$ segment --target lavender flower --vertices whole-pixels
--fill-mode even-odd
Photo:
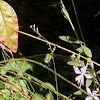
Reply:
[[[91,92],[90,88],[87,87],[86,89],[87,91],[92,97],[88,96],[84,99],[87,100],[93,100],[92,96],[93,97],[94,97],[95,100],[100,100],[98,96],[97,97],[97,92],[98,91],[94,90]]]
[[[78,74],[78,76],[76,76],[75,81],[77,81],[77,83],[81,88],[81,85],[84,86],[84,77],[86,77],[86,79],[91,79],[92,78],[91,75],[86,73],[87,68],[88,64],[85,65],[87,66],[83,66],[83,67],[79,69],[78,67],[74,66],[73,67],[76,74]]]

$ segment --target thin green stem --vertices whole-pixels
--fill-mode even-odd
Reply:
[[[81,35],[82,39],[85,45],[85,41],[82,31],[79,21],[78,17],[75,6],[74,1],[72,0],[72,4],[76,18],[78,25]]]
[[[58,47],[58,48],[68,52],[74,54],[78,56],[79,54],[70,50],[59,45],[48,41],[49,40],[45,40],[40,38],[27,33],[21,31],[17,31],[20,33],[35,39],[39,40],[48,44],[51,45]],[[88,58],[81,55],[80,56],[80,57],[90,62],[92,62],[96,65],[100,67],[100,64]]]
[[[80,41],[80,46],[81,44],[81,43],[80,39],[78,35],[72,22],[68,12],[64,5],[63,1],[61,0],[60,0],[61,4],[60,5],[62,11],[61,11],[66,19],[68,20],[71,26],[73,31],[74,31],[75,34],[77,39]]]
[[[80,90],[85,94],[90,96],[87,92],[82,89],[75,84],[65,78],[59,74],[54,71],[43,64],[39,62],[32,60],[23,58],[21,59],[12,59],[4,61],[1,61],[0,63],[4,63],[12,60],[12,61],[16,60],[23,61],[23,60],[37,64],[41,66],[51,72],[56,75],[63,80],[68,83]]]
[[[72,99],[64,95],[53,89],[47,85],[46,86],[45,82],[42,81],[33,76],[30,75],[26,73],[24,73],[24,76],[20,76],[14,72],[10,71],[7,71],[13,74],[26,80],[30,82],[35,82],[35,84],[36,84],[43,87],[43,88],[48,89],[55,93],[55,94],[60,96],[67,100],[72,100]],[[27,77],[31,77],[31,80],[27,78]],[[33,93],[30,91],[29,91],[29,92]],[[17,60],[18,60],[18,59],[17,58]],[[33,80],[32,81],[32,79],[33,79]],[[32,95],[33,95],[33,94],[32,93]]]
[[[55,76],[56,87],[57,93],[58,91],[58,81],[56,73]],[[54,58],[54,56],[52,60],[53,60],[54,71],[56,72],[56,68]],[[58,95],[57,96],[57,100],[59,100]]]

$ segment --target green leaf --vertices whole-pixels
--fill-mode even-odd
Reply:
[[[3,96],[0,96],[0,100],[5,100]]]
[[[60,39],[67,42],[71,43],[80,44],[83,42],[81,41],[80,41],[74,38],[75,37],[65,36],[59,36]]]
[[[54,98],[51,92],[49,93],[47,93],[46,96],[46,100],[54,100]]]
[[[92,53],[90,49],[84,45],[81,45],[81,48],[79,45],[75,44],[71,44],[73,48],[81,54],[83,54],[90,58],[92,58]]]
[[[21,79],[20,80],[20,85],[22,89],[25,93],[29,93],[28,92],[26,85],[26,81]]]
[[[3,93],[3,97],[6,99],[11,98],[10,94],[10,91],[8,89],[4,89],[0,91],[1,96]],[[11,100],[12,100],[13,99],[11,99]]]
[[[15,92],[14,95],[14,99],[21,100],[21,98],[23,98],[23,100],[24,100],[26,99],[21,96],[23,95],[18,94],[20,93]]]
[[[83,45],[79,46],[81,45],[75,44],[71,44],[72,47],[81,54],[83,53],[84,49],[83,50]]]
[[[41,95],[36,93],[36,95],[35,93],[32,97],[32,99],[39,100],[45,100],[45,98]]]
[[[46,81],[43,85],[43,86],[47,86],[46,87],[51,89],[54,90],[55,90],[54,86],[51,84],[47,82]]]
[[[67,63],[68,65],[80,67],[85,65],[84,61],[80,60],[81,61],[68,61]]]
[[[74,92],[74,95],[82,95],[82,93],[79,89],[78,91]]]
[[[4,88],[5,86],[5,84],[1,82],[0,83],[0,90]]]
[[[89,87],[91,85],[93,80],[88,80],[87,78],[86,83],[86,87]]]
[[[22,72],[20,73],[27,71],[27,70],[31,70],[32,72],[33,68],[32,70],[32,65],[29,63],[25,61],[9,61],[4,67],[3,65],[4,68],[2,68],[0,72],[3,76],[4,75],[8,72],[7,71],[11,70],[14,71],[18,71],[19,73]],[[6,70],[3,69],[5,68],[6,68]]]
[[[9,80],[9,82],[10,82],[20,89],[21,90],[26,93],[28,93],[27,87],[26,84],[27,84],[26,80],[22,79],[18,79],[17,77],[9,76],[8,75],[7,80]],[[10,85],[6,83],[6,87],[11,88],[12,88],[11,85]]]
[[[9,4],[2,0],[0,0],[0,42],[8,48],[15,53],[17,52],[18,44],[18,32],[19,28],[18,23],[18,19],[16,14],[14,10]]]
[[[97,72],[96,74],[100,74],[100,70],[98,71]]]
[[[88,47],[84,46],[83,45],[85,55],[88,57],[92,58],[92,53],[90,49]]]
[[[5,68],[2,67],[0,71],[0,73],[3,77],[10,69],[8,68],[7,67],[5,71]]]
[[[75,50],[78,51],[81,55],[83,52],[83,47],[80,47]]]

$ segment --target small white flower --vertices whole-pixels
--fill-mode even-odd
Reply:
[[[88,64],[87,63],[85,67],[84,65],[81,69],[80,67],[80,71],[78,67],[74,66],[73,67],[76,74],[80,74],[77,76],[76,75],[75,81],[77,81],[77,84],[81,87],[82,84],[84,87],[84,77],[88,78],[86,79],[91,79],[92,78],[90,74],[86,74],[86,72]]]
[[[98,91],[94,90],[91,92],[90,88],[87,87],[86,89],[88,94],[89,93],[92,97],[88,96],[84,99],[87,100],[93,100],[93,98],[92,98],[93,96],[95,100],[100,100],[98,96],[97,97],[97,92]]]

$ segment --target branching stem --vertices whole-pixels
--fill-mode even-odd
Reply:
[[[39,40],[48,44],[48,45],[52,45],[57,47],[63,50],[76,55],[78,56],[79,54],[70,50],[59,45],[48,41],[49,40],[45,40],[30,34],[20,31],[17,31],[20,33],[35,39]],[[88,58],[81,55],[80,56],[80,57],[90,62],[92,62],[96,65],[100,67],[100,64]]]

